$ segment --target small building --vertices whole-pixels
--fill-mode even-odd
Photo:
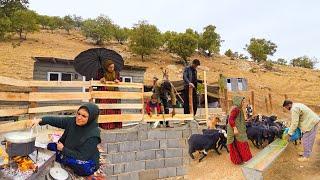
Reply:
[[[34,61],[33,80],[52,81],[84,81],[87,79],[83,76],[82,76],[75,71],[73,64],[73,60],[69,59],[64,59],[52,57],[33,57]],[[146,67],[135,66],[125,65],[123,69],[120,73],[120,78],[123,82],[142,83],[144,82],[144,74],[146,70]],[[86,90],[83,88],[39,88],[38,92],[83,92]],[[69,101],[67,102],[59,102],[59,104],[80,104],[76,101]]]
[[[247,91],[248,89],[248,84],[247,79],[243,78],[233,78],[229,77],[227,78],[226,79],[225,84],[228,91],[234,91],[232,92],[241,91]]]

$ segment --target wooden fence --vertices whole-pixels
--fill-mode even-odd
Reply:
[[[141,113],[131,114],[100,115],[98,121],[99,123],[112,122],[122,122],[143,121],[150,122],[162,120],[170,121],[175,120],[179,121],[184,120],[193,120],[193,114],[177,114],[173,117],[169,114],[158,116],[154,116],[150,117],[144,114],[144,103],[145,99],[144,86],[140,83],[126,83],[122,82],[118,83],[110,82],[103,84],[98,81],[24,81],[0,76],[0,85],[7,85],[12,86],[13,90],[16,87],[24,87],[32,90],[29,92],[6,92],[0,91],[0,101],[12,102],[25,102],[29,104],[28,106],[23,108],[15,106],[9,108],[0,108],[0,117],[9,116],[25,115],[27,114],[33,116],[42,113],[53,113],[53,112],[77,110],[80,105],[59,105],[59,102],[64,101],[76,100],[81,101],[88,101],[92,102],[96,99],[107,99],[130,100],[134,100],[139,103],[128,103],[106,104],[97,104],[100,109],[136,109]],[[36,92],[39,87],[48,87],[53,89],[70,87],[79,88],[84,88],[88,89],[88,92]],[[101,87],[99,86],[114,87],[117,89],[121,89],[121,91],[95,91],[93,87]],[[53,102],[58,105],[42,106],[38,106],[38,102]]]

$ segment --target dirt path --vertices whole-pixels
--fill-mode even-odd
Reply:
[[[280,180],[284,179],[289,180],[316,180],[320,179],[320,133],[319,131],[316,141],[314,148],[313,147],[314,152],[309,162],[301,163],[297,161],[298,155],[297,156],[298,149],[300,145],[296,146],[291,143],[277,161],[274,162],[270,169],[267,170],[264,174],[265,180]],[[213,180],[215,179],[220,180],[244,180],[240,166],[233,165],[230,161],[228,153],[224,149],[219,157],[216,153],[211,151],[207,157],[200,164],[197,160],[192,160],[188,168],[188,174],[185,178],[192,180],[204,180],[208,179]],[[251,150],[254,155],[259,151],[251,146]]]

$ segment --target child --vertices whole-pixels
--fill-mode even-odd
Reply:
[[[148,101],[147,102],[146,107],[146,111],[149,116],[152,117],[152,114],[157,114],[158,116],[161,112],[160,103],[159,103],[157,98],[155,94],[154,94],[150,97],[152,98]]]

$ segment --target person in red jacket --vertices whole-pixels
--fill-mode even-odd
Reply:
[[[157,114],[158,116],[161,112],[161,108],[160,103],[159,103],[156,95],[154,93],[151,97],[151,98],[148,102],[147,100],[146,107],[146,111],[147,113],[151,118],[152,114]]]

